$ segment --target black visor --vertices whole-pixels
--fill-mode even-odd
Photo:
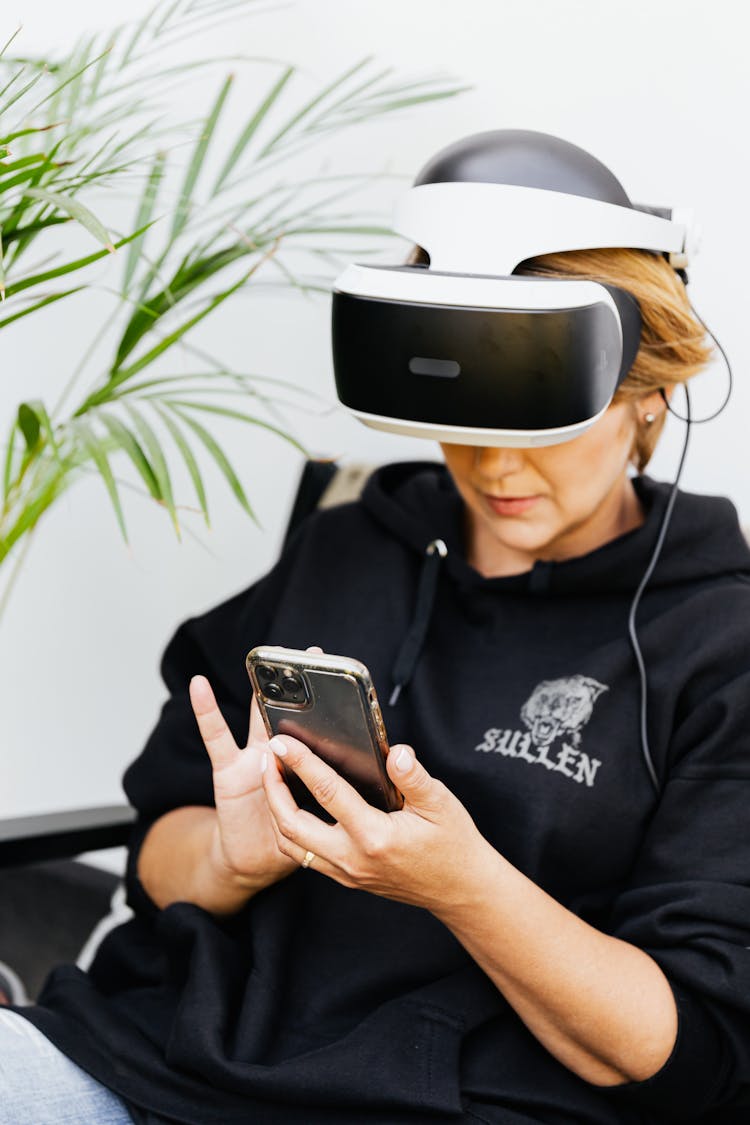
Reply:
[[[337,395],[345,406],[358,413],[398,421],[484,430],[533,431],[566,429],[590,422],[606,408],[622,378],[632,364],[640,334],[640,315],[636,302],[625,292],[606,286],[621,317],[605,300],[571,308],[525,309],[466,307],[388,300],[334,291],[332,309],[332,348]]]

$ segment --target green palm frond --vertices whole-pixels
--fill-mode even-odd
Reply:
[[[176,510],[170,473],[165,456],[158,437],[151,426],[132,403],[127,402],[123,405],[133,423],[134,429],[141,439],[141,444],[148,456],[152,470],[157,482],[161,499],[169,511],[178,539],[180,535],[180,528]]]
[[[123,538],[127,544],[128,540],[126,525],[118,490],[112,470],[110,466],[108,454],[104,447],[102,442],[97,439],[88,421],[84,419],[76,419],[73,424],[75,431],[79,436],[85,451],[92,459],[104,482],[114,509]]]
[[[162,493],[154,470],[138,440],[119,418],[109,413],[100,410],[96,414],[108,431],[112,439],[128,457],[145,484],[151,497],[158,501],[162,501]]]
[[[375,181],[398,178],[391,173],[330,173],[324,166],[302,176],[295,164],[300,155],[348,128],[457,95],[470,87],[445,76],[401,76],[367,56],[316,83],[290,61],[257,54],[170,60],[169,51],[187,39],[269,7],[263,0],[156,0],[142,19],[82,37],[68,50],[48,59],[11,56],[19,32],[9,35],[0,52],[0,330],[12,330],[12,325],[95,287],[113,303],[65,384],[52,413],[36,398],[20,404],[9,425],[1,464],[0,563],[9,556],[62,494],[83,472],[100,476],[125,542],[127,529],[115,462],[129,464],[150,497],[168,512],[178,537],[181,533],[176,470],[186,471],[204,521],[209,522],[208,491],[202,466],[208,457],[248,516],[258,521],[240,476],[211,428],[226,420],[262,429],[307,455],[283,414],[288,407],[321,414],[333,407],[296,382],[237,371],[196,344],[196,331],[230,299],[280,287],[307,296],[328,292],[334,273],[351,254],[370,254],[393,235],[380,216],[341,202]],[[166,100],[181,83],[200,81],[210,75],[214,88],[200,119],[169,124]],[[230,60],[237,71],[258,70],[261,92],[255,105],[243,108],[238,128],[229,130],[230,111],[237,108],[234,73],[213,77]],[[109,199],[125,192],[133,205],[132,228],[110,232]],[[107,287],[95,274],[114,251],[120,256],[118,285]],[[81,249],[55,251],[63,224],[80,231]],[[76,273],[74,286],[59,282]]]
[[[162,422],[172,437],[185,463],[194,486],[200,507],[205,519],[206,525],[210,527],[209,513],[205,488],[198,464],[189,444],[176,422],[158,400],[153,404]]]
[[[255,522],[259,523],[247,497],[237,474],[219,444],[207,429],[206,429],[185,410],[173,402],[165,403],[197,437],[213,459],[228,483],[232,491],[245,511]]]

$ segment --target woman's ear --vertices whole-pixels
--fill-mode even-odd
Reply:
[[[669,401],[674,391],[674,384],[669,384],[642,397],[637,400],[637,413],[639,420],[647,424],[667,410]]]

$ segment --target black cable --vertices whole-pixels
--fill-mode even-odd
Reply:
[[[711,414],[703,418],[689,420],[694,424],[702,424],[713,420],[721,414],[728,404],[732,393],[734,384],[732,367],[724,348],[699,315],[688,297],[688,302],[693,314],[710,337],[720,352],[726,364],[728,382],[726,395],[720,406]],[[689,419],[675,412],[670,405],[663,388],[661,388],[660,392],[668,411],[679,420],[687,423]]]
[[[671,488],[652,556],[631,603],[628,619],[628,632],[638,667],[640,680],[640,729],[642,754],[657,796],[660,794],[660,785],[654,766],[649,747],[647,724],[648,688],[646,670],[636,631],[635,620],[637,610],[641,597],[657,563],[667,532],[677,494],[679,482],[685,462],[692,423],[690,397],[687,385],[683,383],[682,387],[685,395],[687,415],[682,419],[686,424],[684,443],[676,475]]]
[[[638,667],[640,682],[640,729],[642,754],[656,794],[660,795],[660,784],[654,766],[649,747],[647,725],[648,689],[646,669],[636,632],[635,618],[639,602],[659,558],[669,525],[688,448],[691,426],[714,420],[728,405],[734,386],[732,367],[724,348],[699,315],[688,297],[688,302],[694,316],[714,342],[726,364],[728,381],[727,392],[721,404],[712,414],[700,419],[692,419],[690,395],[687,384],[682,384],[686,402],[686,415],[679,414],[671,406],[663,387],[659,390],[667,410],[686,425],[684,443],[676,475],[672,485],[652,556],[631,603],[628,620],[628,632]],[[682,279],[687,286],[687,274]]]

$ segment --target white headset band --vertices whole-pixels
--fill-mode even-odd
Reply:
[[[588,306],[601,302],[611,308],[619,324],[620,317],[612,296],[602,284],[587,279],[477,276],[459,276],[420,269],[390,269],[375,265],[354,263],[347,266],[334,283],[335,290],[366,298],[448,306],[516,310],[543,310],[550,311]]]
[[[629,247],[670,253],[670,263],[677,268],[687,267],[691,212],[681,209],[681,223],[627,207],[556,191],[513,185],[476,182],[451,182],[419,185],[408,190],[395,202],[393,230],[425,249],[430,254],[430,268],[439,271],[508,275],[521,261],[544,253],[603,247]]]

